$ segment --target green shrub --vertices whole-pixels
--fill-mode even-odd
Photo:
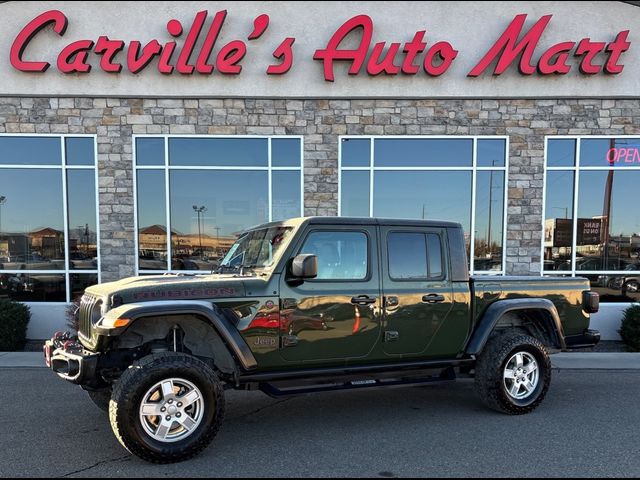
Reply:
[[[640,351],[640,305],[634,305],[625,310],[622,322],[621,327],[618,331],[622,339],[631,350],[636,351]]]
[[[31,316],[29,308],[23,304],[7,299],[0,299],[0,351],[19,351],[23,349],[26,343],[27,326]]]

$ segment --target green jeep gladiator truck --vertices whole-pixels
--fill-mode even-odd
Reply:
[[[491,408],[509,414],[526,414],[542,403],[550,383],[551,367],[548,352],[596,345],[600,333],[589,329],[589,314],[598,311],[598,298],[584,278],[506,277],[470,277],[462,226],[447,222],[332,217],[310,217],[266,224],[244,231],[213,275],[172,274],[131,278],[89,287],[80,301],[78,336],[60,332],[44,345],[45,361],[59,376],[84,388],[97,405],[108,411],[114,433],[125,449],[146,460],[162,464],[188,459],[204,449],[216,435],[225,413],[225,389],[260,390],[272,396],[347,389],[420,384],[453,379],[457,376],[473,376],[481,400]]]

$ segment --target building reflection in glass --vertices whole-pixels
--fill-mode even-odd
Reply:
[[[635,199],[635,194],[640,181],[640,170],[633,168],[639,146],[637,139],[588,139],[580,139],[580,168],[589,167],[579,172],[579,181],[576,177],[576,168],[572,170],[574,150],[563,148],[568,144],[566,140],[549,140],[548,155],[559,155],[563,150],[566,158],[548,157],[548,165],[563,169],[547,171],[544,248],[544,268],[546,272],[562,270],[570,271],[574,270],[576,275],[588,278],[593,289],[599,292],[603,302],[617,301],[628,302],[640,300],[638,293],[640,276],[640,216]],[[577,218],[573,219],[573,206],[574,188],[578,189]],[[562,141],[566,144],[554,145]]]

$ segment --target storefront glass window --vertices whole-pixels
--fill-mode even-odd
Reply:
[[[487,167],[504,166],[506,158],[506,141],[503,139],[478,139],[477,144],[477,166],[482,167]]]
[[[62,162],[62,157],[60,141],[60,137],[26,136],[0,135],[0,165],[50,165],[61,166]]]
[[[300,182],[300,175],[298,171],[276,171],[272,171],[272,221],[279,221],[300,216],[302,211],[302,186]]]
[[[373,216],[385,218],[403,218],[436,219],[458,222],[462,224],[465,231],[469,233],[471,226],[471,201],[472,173],[468,171],[455,171],[451,172],[437,171],[377,171],[374,175],[374,193]]]
[[[245,166],[268,167],[268,138],[169,138],[169,166],[228,166],[232,167]]]
[[[572,167],[575,165],[576,155],[576,139],[553,139],[548,142],[547,147],[547,166],[554,167]]]
[[[571,270],[571,265],[573,238],[574,171],[555,170],[547,172],[546,179],[546,194],[544,235],[543,239],[545,248],[544,265],[544,270],[560,270],[564,271]]]
[[[97,223],[97,199],[94,136],[7,136],[0,136],[0,262],[0,296],[28,302],[67,302],[73,300],[83,285],[99,283],[99,235]]]
[[[343,216],[364,217],[369,216],[370,206],[370,171],[358,171],[346,170],[342,172],[341,187],[341,207]]]
[[[272,166],[277,167],[298,167],[300,164],[302,141],[298,138],[274,138],[271,140],[272,150]]]
[[[599,292],[603,301],[618,301],[627,302],[640,300],[640,294],[637,287],[640,276],[640,211],[633,200],[640,181],[640,141],[636,138],[624,138],[592,137],[567,139],[547,138],[547,176],[545,194],[545,210],[544,273],[549,274],[561,270],[570,271],[572,275],[589,277],[593,289]],[[566,167],[553,157],[561,151],[555,143],[575,142],[575,166]]]
[[[301,216],[303,212],[302,197],[302,139],[298,137],[154,137],[140,136],[135,138],[137,149],[144,157],[136,159],[136,174],[138,246],[138,270],[147,273],[173,271],[210,271],[217,268],[227,252],[242,231],[258,224]],[[159,161],[160,141],[164,146],[165,140],[168,145],[167,157]]]
[[[166,184],[165,177],[167,173],[163,170],[137,170],[137,200],[138,214],[137,218],[138,226],[139,251],[138,266],[139,270],[153,270],[160,271],[168,269],[168,255],[166,221]]]
[[[435,139],[415,138],[407,139],[382,137],[375,140],[374,166],[379,167],[459,167],[466,166],[471,167],[473,163],[473,139]]]
[[[76,165],[93,166],[95,163],[94,149],[95,139],[92,137],[67,137],[65,140],[65,147],[66,165]]]
[[[341,145],[340,216],[366,216],[417,219],[431,219],[459,222],[463,226],[472,273],[479,274],[504,274],[504,259],[507,158],[508,145],[505,137],[454,137],[450,138],[412,137],[342,137]],[[369,162],[365,162],[363,151],[370,154]],[[359,142],[356,157],[354,142]]]
[[[343,138],[340,144],[342,166],[347,167],[369,167],[371,163],[371,142],[369,139],[353,138]]]
[[[163,166],[165,163],[166,154],[165,153],[165,138],[137,138],[135,142],[135,148],[136,164],[139,166]]]

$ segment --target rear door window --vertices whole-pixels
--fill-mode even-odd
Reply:
[[[411,232],[393,232],[388,235],[387,244],[388,251],[389,273],[390,278],[394,280],[434,280],[442,278],[443,273],[441,240],[439,235],[431,233]]]

